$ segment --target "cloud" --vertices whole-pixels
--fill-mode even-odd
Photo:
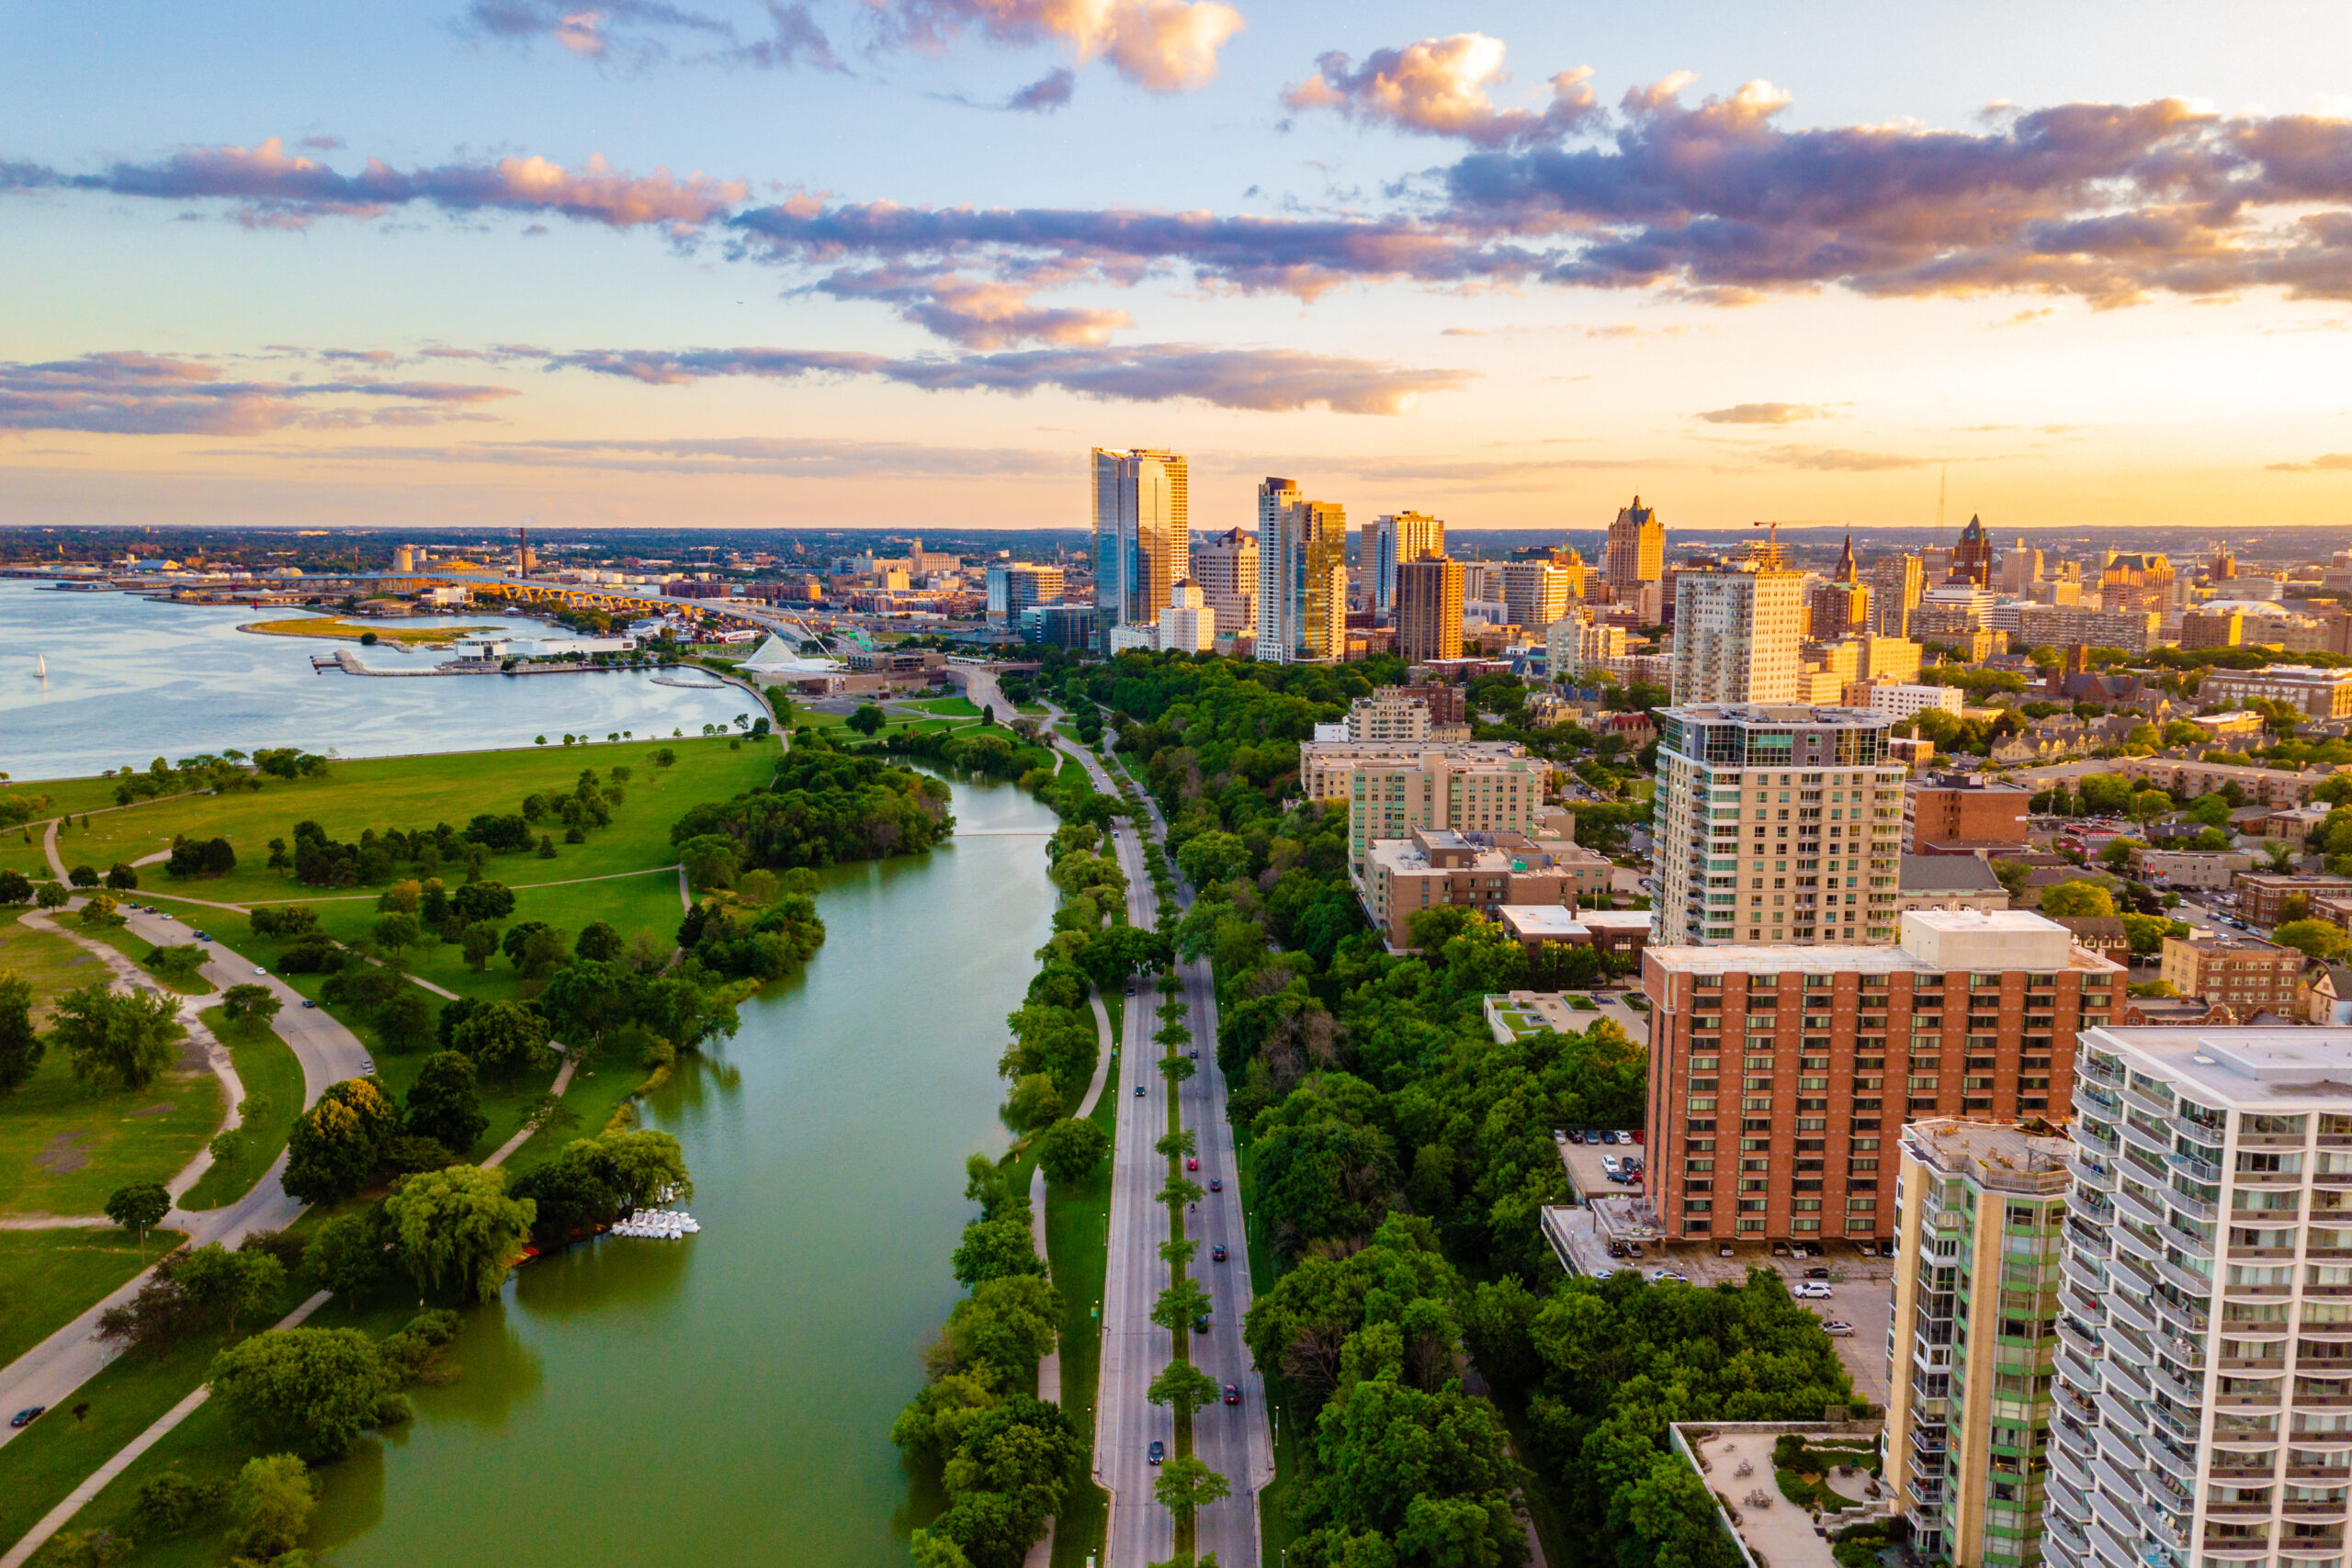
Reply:
[[[1100,57],[1134,84],[1158,94],[1202,88],[1216,74],[1218,51],[1244,24],[1239,13],[1216,0],[866,0],[884,44],[938,51],[967,30],[976,30],[994,43],[1018,47],[1050,41],[1063,45],[1083,64]]]
[[[459,444],[445,446],[388,445],[300,446],[228,448],[196,456],[263,456],[309,463],[328,461],[463,464],[633,472],[759,475],[800,478],[1033,478],[1068,475],[1072,466],[1069,453],[1003,448],[951,448],[911,444],[784,437],[723,437],[522,441]]]
[[[1073,98],[1075,73],[1067,67],[1057,67],[1044,77],[1013,93],[1003,107],[1013,112],[1049,113],[1067,106]]]
[[[1042,279],[1036,276],[1019,283],[974,280],[956,276],[892,266],[864,271],[838,270],[813,287],[834,298],[876,299],[899,304],[900,317],[963,347],[1000,349],[1025,342],[1096,344],[1106,342],[1113,331],[1133,324],[1124,310],[1080,308],[1044,308],[1031,303],[1031,292]]]
[[[2267,465],[2267,471],[2283,472],[2352,471],[2352,453],[2333,453],[2321,456],[2308,462],[2282,462]]]
[[[187,358],[132,352],[111,352],[46,363],[0,363],[0,430],[71,430],[132,434],[246,434],[296,424],[418,423],[464,417],[470,405],[515,395],[511,388],[443,382],[352,380],[321,382],[229,380],[212,365]],[[320,407],[317,399],[381,400],[377,407],[342,403]]]
[[[680,180],[665,168],[641,177],[612,170],[598,154],[575,170],[539,157],[507,157],[492,164],[451,164],[403,173],[372,158],[359,174],[345,175],[321,162],[287,154],[281,139],[272,138],[253,148],[227,147],[192,150],[150,164],[118,163],[97,175],[68,175],[34,164],[0,163],[0,189],[62,188],[175,201],[213,199],[243,202],[237,218],[251,227],[298,227],[327,215],[370,219],[396,207],[420,203],[453,212],[501,210],[560,215],[622,229],[651,224],[699,226],[742,200],[749,187],[741,181],[717,181],[697,173]]]
[[[1551,77],[1552,101],[1540,111],[1498,108],[1488,90],[1510,80],[1501,68],[1506,46],[1498,39],[1478,33],[1462,33],[1374,51],[1357,68],[1344,52],[1328,52],[1317,58],[1318,74],[1285,89],[1282,102],[1292,111],[1329,109],[1354,122],[1427,135],[1459,138],[1488,146],[1558,138],[1598,122],[1601,115],[1585,67]]]
[[[1866,452],[1849,449],[1783,446],[1773,447],[1758,455],[1766,460],[1782,466],[1818,470],[1864,472],[1920,467],[1931,460],[1924,457]]]
[[[1749,402],[1699,412],[1695,417],[1704,422],[1718,424],[1752,424],[1777,425],[1832,416],[1828,406],[1781,402]]]
[[[547,369],[576,369],[662,386],[692,384],[707,378],[745,376],[787,380],[832,376],[871,377],[928,390],[986,390],[1022,394],[1048,388],[1095,400],[1149,402],[1193,400],[1225,408],[1261,412],[1293,412],[1318,405],[1347,413],[1397,414],[1409,412],[1422,393],[1452,389],[1472,379],[1470,373],[1448,369],[1414,369],[1349,357],[1282,350],[1229,349],[1182,344],[1158,344],[1119,348],[1064,347],[948,357],[896,358],[853,352],[748,348],[675,351],[593,350],[550,355]]]

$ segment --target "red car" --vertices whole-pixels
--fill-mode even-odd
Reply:
[[[1189,1171],[1197,1171],[1199,1168],[1199,1162],[1196,1156],[1188,1156],[1185,1168]]]
[[[1238,1405],[1241,1400],[1240,1393],[1237,1385],[1228,1383],[1224,1386],[1223,1402],[1229,1405]]]

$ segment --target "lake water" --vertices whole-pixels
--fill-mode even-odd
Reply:
[[[54,592],[28,582],[0,581],[0,771],[17,781],[77,776],[208,751],[291,746],[350,757],[503,748],[529,744],[539,734],[632,732],[641,738],[730,721],[749,702],[739,690],[696,691],[657,684],[649,671],[386,680],[312,671],[311,657],[350,648],[370,669],[431,668],[451,653],[239,632],[241,622],[289,616],[288,610],[160,604],[129,593]],[[524,638],[549,635],[546,623],[492,615],[402,620],[397,625],[494,626]]]
[[[496,1304],[472,1313],[449,1355],[464,1372],[452,1385],[414,1390],[415,1422],[331,1467],[312,1548],[331,1551],[337,1568],[693,1568],[749,1563],[904,1568],[911,1493],[887,1429],[921,1382],[918,1356],[958,1295],[949,1257],[965,1219],[964,1156],[1005,1148],[994,1066],[1053,913],[1042,852],[1052,814],[1009,785],[954,784],[959,827],[1037,829],[1041,836],[960,837],[930,855],[827,872],[819,899],[829,939],[807,969],[742,1006],[741,1032],[649,1100],[644,1122],[678,1135],[695,1180],[700,1235],[679,1243],[605,1239],[524,1268]]]

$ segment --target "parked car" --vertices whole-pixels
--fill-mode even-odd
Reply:
[[[1632,1143],[1638,1145],[1644,1144],[1644,1134],[1640,1129],[1633,1130],[1628,1135]]]
[[[1575,1145],[1581,1145],[1586,1143],[1586,1136],[1581,1129],[1570,1129],[1567,1134],[1567,1141]]]
[[[1644,1257],[1643,1249],[1639,1242],[1627,1242],[1627,1253],[1631,1258],[1638,1259]]]
[[[9,1426],[13,1428],[21,1428],[28,1425],[45,1412],[46,1407],[42,1405],[33,1405],[17,1412],[10,1419]]]
[[[191,933],[195,941],[201,942],[209,942],[212,940],[209,932],[198,930]]]
[[[1826,1280],[1831,1277],[1829,1268],[1819,1266],[1806,1268],[1804,1271],[1804,1277],[1812,1280]]]
[[[1212,1249],[1212,1261],[1220,1263],[1227,1260],[1227,1248],[1222,1244],[1217,1244]]]
[[[1209,1315],[1204,1314],[1196,1317],[1193,1323],[1193,1332],[1197,1334],[1207,1334],[1210,1330],[1211,1320]]]
[[[1607,1244],[1607,1255],[1613,1258],[1622,1258],[1627,1257],[1627,1249],[1623,1243],[1613,1240]]]
[[[1722,1258],[1731,1258],[1735,1256],[1734,1247],[1727,1242],[1718,1244],[1718,1256]]]
[[[1165,1455],[1164,1444],[1159,1440],[1156,1439],[1150,1442],[1148,1451],[1148,1462],[1158,1466],[1163,1462]]]
[[[1683,1282],[1689,1282],[1688,1276],[1684,1273],[1661,1267],[1651,1271],[1650,1278],[1653,1282],[1660,1282],[1669,1280]]]
[[[1241,1402],[1241,1395],[1237,1384],[1227,1383],[1224,1385],[1223,1398],[1224,1403],[1228,1405],[1238,1405]]]
[[[1793,1287],[1791,1293],[1794,1298],[1804,1300],[1829,1299],[1834,1293],[1828,1284],[1819,1281],[1804,1281]]]
[[[1786,1257],[1791,1256],[1789,1244],[1783,1241],[1773,1241],[1770,1245],[1770,1251],[1771,1256],[1778,1257]]]
[[[1622,1163],[1618,1156],[1611,1155],[1602,1156],[1601,1165],[1603,1171],[1613,1175],[1623,1170]]]
[[[1830,1337],[1852,1337],[1855,1331],[1852,1324],[1840,1320],[1829,1320],[1824,1324],[1824,1332]]]

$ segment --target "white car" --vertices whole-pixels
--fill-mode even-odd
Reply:
[[[1832,1298],[1833,1292],[1829,1284],[1818,1281],[1804,1281],[1793,1286],[1791,1292],[1793,1298],[1804,1300],[1826,1300]]]
[[[1852,1337],[1855,1331],[1852,1324],[1840,1320],[1829,1320],[1824,1324],[1824,1332],[1830,1337]]]
[[[1622,1163],[1616,1156],[1610,1155],[1602,1156],[1601,1165],[1605,1173],[1615,1174],[1622,1170]]]

